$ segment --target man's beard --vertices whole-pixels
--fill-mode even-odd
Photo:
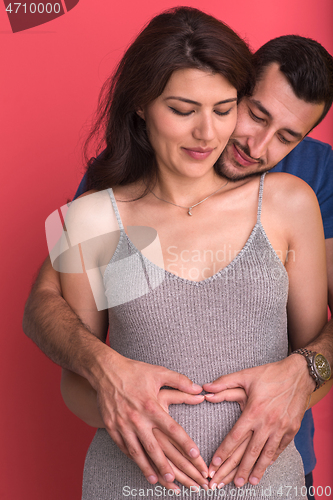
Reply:
[[[234,159],[228,161],[231,163],[231,167],[228,167],[223,157],[223,153],[222,153],[215,165],[215,170],[217,173],[230,181],[236,181],[259,176],[263,173],[269,171],[274,167],[265,167],[264,161],[260,159],[254,161],[258,162],[257,166],[258,170],[250,170],[254,167],[249,167],[249,169],[241,165]],[[238,149],[245,153],[248,157],[252,158],[250,154],[250,148],[241,146],[237,140],[231,139],[225,149],[232,144],[236,144]],[[233,165],[240,167],[245,172],[239,172],[233,171]]]

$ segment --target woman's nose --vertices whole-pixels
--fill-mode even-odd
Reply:
[[[193,131],[193,135],[195,139],[206,141],[210,141],[214,139],[215,137],[215,131],[212,117],[210,116],[204,115],[199,117],[198,120]]]

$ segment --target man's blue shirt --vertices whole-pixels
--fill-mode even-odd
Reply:
[[[333,238],[333,154],[332,147],[327,144],[311,138],[307,137],[306,138],[270,171],[275,172],[286,172],[301,178],[311,186],[317,196],[321,211],[324,226],[325,238]]]

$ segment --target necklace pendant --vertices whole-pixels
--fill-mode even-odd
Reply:
[[[192,208],[191,206],[188,210],[188,215],[191,216],[192,216],[191,210]]]

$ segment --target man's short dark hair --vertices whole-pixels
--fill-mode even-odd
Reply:
[[[296,96],[304,101],[317,104],[324,103],[324,109],[322,115],[314,126],[318,125],[326,115],[332,105],[333,97],[333,58],[321,44],[314,40],[296,35],[286,35],[271,40],[258,49],[254,56],[254,63],[258,82],[267,66],[275,62],[279,64],[280,70],[285,76],[291,85]]]

